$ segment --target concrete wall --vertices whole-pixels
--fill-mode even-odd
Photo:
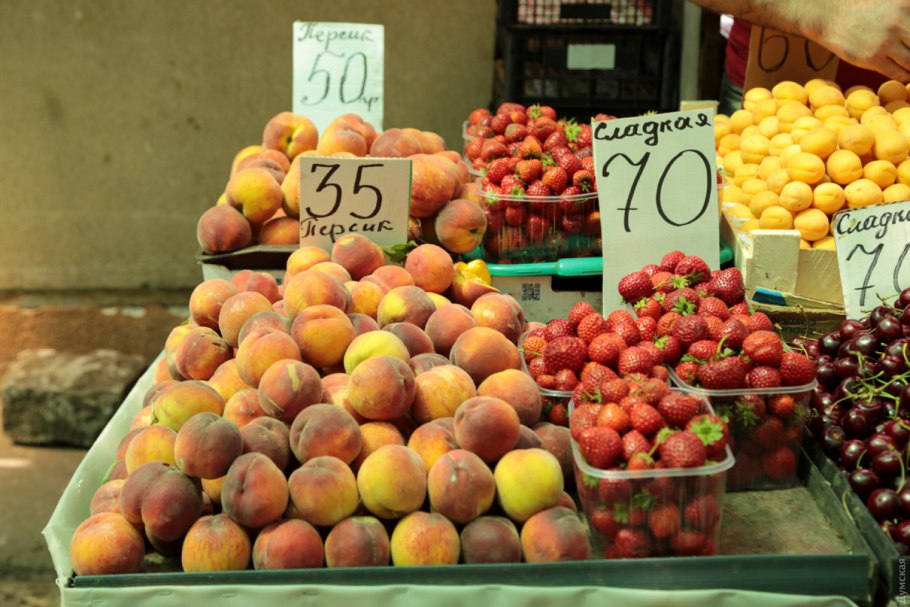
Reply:
[[[196,262],[195,221],[222,193],[233,154],[245,145],[260,142],[263,125],[274,114],[291,108],[291,25],[295,20],[377,23],[385,24],[385,127],[416,127],[441,133],[451,148],[460,148],[460,122],[472,108],[489,104],[491,95],[495,0],[430,1],[414,0],[249,1],[239,0],[2,0],[0,10],[0,291],[191,288],[202,279]]]

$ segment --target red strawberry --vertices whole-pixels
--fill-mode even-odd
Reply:
[[[675,366],[674,371],[681,381],[692,386],[696,383],[697,373],[700,367],[697,363],[690,361],[684,361],[679,363]]]
[[[724,345],[734,350],[740,349],[749,332],[745,325],[737,318],[732,317],[725,321],[721,334],[724,339]]]
[[[592,146],[593,140],[593,134],[591,126],[588,122],[581,125],[575,140],[576,149]]]
[[[637,430],[647,437],[653,436],[660,430],[665,427],[666,423],[662,416],[656,408],[643,402],[633,406],[630,411],[630,418],[633,428]]]
[[[702,339],[691,344],[686,351],[687,359],[696,359],[694,360],[705,362],[713,358],[717,353],[718,343],[709,339]]]
[[[628,460],[626,466],[626,470],[631,471],[646,470],[654,468],[655,463],[651,455],[646,452],[640,452],[632,455]]]
[[[494,133],[499,134],[503,134],[508,125],[512,123],[511,118],[507,112],[497,112],[491,119],[490,126]]]
[[[689,421],[699,413],[701,404],[693,397],[677,392],[671,392],[662,397],[657,405],[657,409],[670,426],[674,426],[680,428],[684,428]]]
[[[565,170],[570,179],[574,174],[576,172],[583,169],[580,159],[567,148],[554,148],[551,152],[558,165]]]
[[[678,362],[682,355],[682,347],[678,339],[669,334],[664,336],[658,337],[654,340],[655,346],[662,351],[662,359],[664,363],[674,365]]]
[[[541,157],[543,150],[540,141],[532,135],[528,135],[521,143],[518,150],[518,157],[522,159],[539,158]]]
[[[507,143],[521,142],[527,135],[527,129],[524,124],[516,123],[512,123],[505,127],[503,134]]]
[[[612,332],[619,336],[629,347],[637,344],[641,341],[641,335],[636,323],[632,322],[615,324],[612,328]]]
[[[780,387],[782,383],[781,377],[779,371],[773,367],[763,366],[757,366],[748,372],[746,379],[746,384],[748,388],[773,388]]]
[[[551,234],[551,225],[547,218],[537,215],[531,215],[527,220],[525,227],[529,242],[539,244],[548,240]]]
[[[600,333],[592,339],[587,348],[587,355],[590,360],[615,369],[619,359],[619,355],[622,350],[626,348],[626,343],[617,335],[613,333]]]
[[[557,381],[555,375],[546,373],[543,373],[536,376],[535,379],[536,383],[542,388],[549,390],[557,390]]]
[[[655,264],[647,264],[641,268],[641,271],[648,275],[651,279],[656,273],[660,272],[660,267]]]
[[[579,383],[578,379],[575,373],[572,369],[564,368],[558,371],[554,374],[555,380],[555,390],[565,392],[572,391]]]
[[[736,356],[731,356],[715,360],[711,360],[700,366],[697,373],[697,378],[702,387],[714,390],[737,389],[745,387],[746,368],[742,360]]]
[[[599,404],[588,404],[574,408],[569,420],[569,426],[572,437],[577,441],[581,432],[587,428],[595,426],[597,417],[603,405]]]
[[[579,433],[578,442],[581,453],[587,462],[595,468],[604,469],[609,469],[622,454],[622,443],[619,434],[614,428],[604,425],[587,427]]]
[[[642,316],[637,319],[635,323],[638,329],[641,341],[649,343],[653,341],[656,337],[657,323],[656,319],[650,316]]]
[[[556,120],[556,111],[551,106],[538,104],[533,104],[527,108],[527,115],[529,119],[536,120],[542,117],[546,117],[552,120]]]
[[[617,378],[613,378],[605,381],[601,383],[600,390],[604,402],[609,402],[618,403],[629,394],[629,387],[627,381]]]
[[[567,427],[568,425],[568,408],[565,403],[557,402],[551,405],[546,412],[545,416],[548,421],[556,425]]]
[[[529,361],[535,358],[541,357],[548,341],[539,335],[529,335],[522,341],[522,349],[525,360]]]
[[[546,364],[542,357],[543,356],[537,356],[528,361],[528,372],[536,381],[541,375],[546,374]]]
[[[799,386],[811,383],[815,378],[815,365],[807,356],[801,353],[788,351],[782,354],[779,371],[780,370],[783,385],[788,386]]]
[[[739,269],[731,268],[722,271],[717,277],[711,280],[711,284],[715,295],[729,306],[742,302],[745,294],[743,278]]]
[[[762,330],[774,331],[774,327],[773,323],[765,313],[761,312],[756,312],[749,315],[747,327],[752,332]]]
[[[737,424],[745,428],[749,428],[758,424],[760,420],[766,416],[767,412],[767,407],[764,399],[761,395],[755,394],[745,394],[734,402],[735,411],[734,414]]]
[[[681,276],[685,276],[689,281],[690,285],[695,285],[710,279],[711,271],[707,263],[699,257],[695,256],[686,256],[679,261],[674,269],[674,273]]]
[[[686,257],[684,253],[677,250],[675,250],[665,254],[662,258],[659,265],[663,271],[669,272],[673,273],[677,265],[682,259]]]
[[[672,334],[672,329],[675,324],[683,316],[676,312],[666,312],[658,319],[657,332],[658,337],[661,337]]]
[[[707,335],[707,325],[703,316],[693,315],[689,315],[681,317],[674,325],[672,331],[672,335],[678,339],[683,348],[685,348],[697,341],[704,339]]]
[[[707,448],[700,438],[692,432],[684,430],[672,434],[657,448],[661,460],[667,468],[690,468],[703,466],[707,458]]]
[[[606,539],[612,541],[623,526],[616,518],[613,509],[599,508],[591,513],[591,526]]]
[[[688,421],[684,429],[693,433],[705,444],[707,458],[713,460],[722,460],[726,455],[726,447],[729,442],[730,436],[729,425],[717,415],[705,413],[697,415]]]
[[[661,305],[654,298],[640,299],[635,305],[635,312],[638,318],[649,317],[657,320],[662,316],[663,312]]]
[[[689,287],[683,287],[666,294],[661,303],[664,312],[669,312],[674,311],[684,315],[694,314],[697,310],[700,303],[701,299],[696,290]]]
[[[591,314],[596,312],[595,308],[587,301],[582,300],[573,305],[568,314],[568,322],[574,329],[578,326],[582,319]]]
[[[572,175],[572,184],[577,187],[583,192],[589,192],[596,191],[596,184],[594,176],[592,172],[586,169],[581,169],[576,171]]]
[[[545,141],[547,137],[558,129],[556,121],[548,116],[539,116],[529,128],[529,133],[541,141]]]
[[[617,558],[644,558],[650,556],[653,550],[653,540],[650,534],[644,529],[630,527],[626,527],[617,532],[611,547]]]
[[[509,161],[503,158],[497,158],[490,163],[484,177],[492,184],[499,186],[505,176],[511,173],[511,169]]]
[[[687,525],[708,533],[712,532],[720,520],[720,512],[715,495],[710,493],[706,493],[697,496],[689,501],[684,508],[683,517]]]
[[[609,402],[604,404],[597,418],[596,426],[606,426],[614,430],[619,433],[622,433],[629,429],[631,425],[630,416],[622,407],[614,402]]]
[[[713,316],[723,320],[729,319],[730,314],[727,305],[720,298],[708,296],[703,298],[696,313],[702,316]]]
[[[564,191],[568,182],[568,176],[565,170],[562,167],[556,166],[546,169],[542,177],[542,182],[549,187],[553,194],[559,194]]]
[[[543,143],[543,149],[547,151],[559,147],[567,147],[568,142],[564,133],[557,130],[550,134]]]
[[[749,315],[749,310],[748,305],[744,302],[742,302],[729,307],[731,316],[740,314],[745,315]]]
[[[628,274],[621,279],[618,285],[618,292],[624,300],[633,304],[637,303],[641,299],[649,297],[652,292],[652,285],[649,277],[644,272],[636,271]]]
[[[654,364],[652,357],[646,350],[638,346],[630,346],[620,352],[617,367],[617,372],[621,375],[636,373],[642,373],[647,374]]]
[[[610,331],[617,323],[634,323],[635,317],[629,312],[626,310],[620,309],[612,312],[606,317],[608,328]]]
[[[508,149],[504,143],[495,139],[486,139],[482,145],[481,150],[480,158],[488,162],[498,158],[502,158],[508,154]]]
[[[465,150],[465,154],[468,158],[472,160],[480,157],[481,152],[483,144],[485,140],[483,137],[475,137],[470,140]]]
[[[703,316],[707,326],[709,339],[719,342],[723,336],[724,321],[715,316],[710,315],[708,316]]]
[[[567,319],[558,318],[550,321],[545,325],[544,336],[548,342],[560,336],[568,336],[574,333],[573,328]]]
[[[597,496],[600,501],[610,504],[622,504],[624,507],[630,499],[634,489],[632,482],[626,478],[603,478],[596,482],[597,492]]]
[[[526,189],[526,194],[529,199],[550,197],[552,193],[549,187],[539,179],[538,179],[529,183]]]
[[[506,225],[515,226],[520,226],[524,224],[526,219],[526,208],[523,206],[508,206],[503,213],[503,218]]]
[[[652,362],[652,367],[658,367],[663,364],[663,351],[659,348],[650,340],[647,341],[643,340],[637,346],[645,350],[650,355]],[[646,372],[641,373],[646,376],[652,372],[650,370]],[[651,334],[653,340],[653,331]]]
[[[708,536],[699,531],[683,529],[670,538],[670,546],[673,554],[679,556],[708,556],[714,553],[713,544]]]
[[[589,361],[584,366],[579,376],[579,380],[588,392],[592,393],[600,390],[600,385],[609,379],[618,377],[614,371],[608,367],[600,363],[593,361]]]
[[[576,334],[589,345],[594,338],[603,333],[607,333],[606,321],[600,313],[593,312],[581,320],[577,326]]]
[[[665,381],[654,378],[649,378],[639,386],[631,388],[631,394],[640,398],[652,406],[656,406],[660,401],[670,393],[670,387]]]
[[[622,434],[623,456],[626,460],[630,460],[635,453],[649,453],[652,447],[651,442],[639,431],[634,429]]]
[[[785,428],[783,422],[778,418],[774,416],[766,416],[753,428],[749,434],[749,438],[762,448],[767,449],[774,449],[784,444],[785,440]]]
[[[775,333],[771,331],[760,330],[749,334],[743,341],[742,346],[742,352],[758,365],[773,367],[775,368],[780,366],[783,352],[783,343],[780,337]]]
[[[678,288],[689,285],[684,279],[664,270],[660,270],[651,276],[652,287],[654,292],[668,293]]]
[[[773,450],[762,453],[760,460],[763,474],[772,480],[780,482],[794,478],[797,466],[797,458],[793,450],[789,446],[783,445]]]
[[[531,158],[533,159],[521,160],[516,164],[516,174],[520,180],[526,184],[530,184],[540,178],[542,174],[542,165],[539,158]]]
[[[664,503],[650,510],[648,514],[647,525],[653,537],[659,540],[666,538],[674,534],[679,529],[680,523],[680,514],[679,507],[673,503]]]
[[[783,420],[787,420],[791,418],[796,414],[797,408],[797,404],[793,396],[789,394],[780,394],[769,397],[767,404],[767,408],[772,414],[777,416]]]

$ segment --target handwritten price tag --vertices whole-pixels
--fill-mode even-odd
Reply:
[[[801,84],[815,78],[831,80],[835,78],[839,61],[835,55],[823,47],[797,35],[787,34],[765,27],[753,26],[750,40],[744,90],[756,87],[764,87],[770,89],[776,84],[785,80],[794,81]]]
[[[384,74],[384,25],[373,24],[295,22],[293,30],[293,95],[292,112],[308,116],[321,132],[338,115],[355,112],[378,129],[382,129]]]
[[[881,303],[879,297],[892,298],[910,285],[910,201],[840,211],[834,217],[834,235],[847,318],[859,318]]]
[[[612,120],[592,123],[594,140],[593,149],[602,230],[604,311],[609,312],[622,306],[616,285],[625,274],[657,261],[667,252],[678,248],[689,255],[699,255],[713,268],[719,267],[718,212],[713,119],[713,111],[698,110]]]
[[[318,246],[330,251],[334,242],[344,233],[361,232],[382,247],[406,242],[410,199],[411,159],[369,158],[347,158],[300,156],[300,244]]]

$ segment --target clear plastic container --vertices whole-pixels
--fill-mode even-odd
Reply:
[[[544,411],[555,405],[562,404],[568,407],[572,398],[572,391],[563,391],[547,389],[538,385],[538,389],[542,398]],[[523,347],[524,340],[528,336],[529,332],[525,332],[519,337],[518,346],[522,362],[522,368],[524,372],[530,374]]]
[[[728,489],[732,491],[790,488],[798,483],[797,470],[805,422],[808,416],[811,394],[818,381],[799,386],[784,386],[775,388],[724,390],[711,390],[687,384],[677,375],[672,367],[667,367],[672,384],[681,391],[707,398],[717,414],[727,418],[736,465],[729,475]]]
[[[579,499],[590,527],[594,554],[603,558],[653,557],[664,556],[709,556],[716,553],[719,540],[727,474],[734,465],[734,457],[728,445],[723,460],[695,468],[648,469],[639,471],[605,470],[593,467],[585,461],[574,438],[571,442]],[[711,412],[711,406],[704,400],[704,412]],[[569,402],[570,415],[575,406]]]

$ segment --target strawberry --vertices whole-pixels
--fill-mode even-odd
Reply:
[[[765,313],[761,312],[756,312],[748,316],[748,321],[747,328],[752,332],[762,330],[773,331],[774,327],[773,323]]]
[[[547,409],[545,416],[549,422],[559,426],[568,427],[568,406],[564,403],[556,402]]]
[[[529,134],[541,141],[545,141],[549,135],[558,130],[558,126],[555,120],[546,116],[540,116],[529,126]]]
[[[714,553],[713,544],[708,536],[699,531],[684,529],[671,536],[670,541],[670,547],[673,554],[677,556],[708,556]]]
[[[508,150],[505,144],[495,139],[486,139],[482,145],[481,148],[480,158],[488,162],[498,158],[503,158],[508,154]]]
[[[623,527],[616,535],[611,547],[617,558],[644,558],[650,556],[653,550],[653,540],[650,534],[646,530],[632,527]]]
[[[567,318],[570,325],[574,328],[578,326],[582,319],[591,314],[597,312],[596,310],[589,302],[582,300],[573,305],[568,314]]]
[[[526,194],[528,198],[545,198],[550,197],[552,193],[549,187],[539,179],[538,179],[529,183],[526,189]]]
[[[598,425],[584,429],[579,433],[578,444],[582,455],[591,466],[601,469],[609,469],[622,454],[622,443],[618,432],[610,426]]]
[[[746,368],[742,360],[734,355],[716,360],[710,360],[698,368],[697,378],[702,387],[713,390],[738,389],[745,386]]]
[[[583,430],[587,428],[595,426],[597,417],[603,405],[601,404],[589,404],[575,407],[569,419],[569,427],[571,435],[576,441]]]
[[[642,402],[631,407],[630,414],[630,420],[634,429],[637,430],[647,437],[651,437],[666,426],[666,422],[656,408],[646,403]]]
[[[597,483],[597,496],[600,501],[610,504],[618,504],[625,507],[631,498],[634,488],[632,482],[626,478],[601,478]]]
[[[666,312],[658,319],[657,332],[658,337],[664,337],[662,336],[672,335],[672,329],[675,324],[683,316],[676,312]]]
[[[700,403],[693,397],[677,392],[672,392],[662,397],[657,404],[657,410],[664,418],[668,425],[680,428],[684,428],[689,421],[699,413],[700,409]]]
[[[692,361],[684,361],[679,363],[674,367],[674,371],[681,381],[692,386],[696,383],[697,373],[700,367],[698,364]]]
[[[576,149],[592,146],[593,140],[593,132],[589,123],[585,123],[581,125],[575,140]]]
[[[583,168],[578,157],[567,148],[553,148],[551,153],[558,166],[564,169],[568,177],[571,178],[575,173]]]
[[[604,402],[609,402],[618,403],[629,394],[629,385],[625,380],[618,378],[614,378],[601,382],[600,391]]]
[[[610,313],[606,318],[608,330],[612,330],[615,325],[619,323],[627,323],[634,322],[635,318],[633,315],[626,310],[620,309]]]
[[[815,365],[806,355],[798,352],[791,352],[789,351],[782,354],[779,371],[780,370],[781,378],[784,386],[799,386],[811,383],[815,378]]]
[[[635,324],[639,331],[640,341],[650,343],[656,338],[657,320],[650,316],[638,317]]]
[[[691,344],[686,351],[686,360],[692,360],[699,361],[703,363],[715,357],[717,353],[718,343],[709,339],[702,339]]]
[[[679,507],[673,503],[665,503],[656,507],[649,511],[647,521],[647,525],[653,537],[659,540],[666,538],[674,534],[679,529],[680,523],[680,514]]]
[[[477,108],[471,111],[468,116],[468,121],[469,125],[475,125],[482,122],[485,119],[489,119],[491,115],[490,111],[484,107],[480,107],[482,108]]]
[[[707,335],[707,325],[703,316],[693,315],[690,315],[681,317],[674,325],[671,333],[680,343],[683,348],[686,348],[695,342],[704,339]]]
[[[503,134],[507,143],[513,143],[522,141],[527,135],[527,129],[524,124],[516,123],[510,123],[505,129]]]
[[[568,141],[564,133],[558,130],[547,136],[543,144],[543,150],[548,151],[558,147],[567,147]]]
[[[783,422],[778,418],[774,416],[766,416],[749,432],[749,438],[759,446],[765,449],[774,449],[784,444],[785,440],[785,428]]]
[[[775,415],[783,420],[787,420],[793,417],[797,411],[797,403],[791,394],[779,394],[769,397],[767,403],[767,407],[771,414]]]
[[[797,464],[797,458],[794,452],[790,447],[783,445],[762,454],[760,458],[761,468],[764,475],[773,480],[779,482],[785,481],[793,478],[796,472]]]
[[[498,186],[506,175],[510,174],[511,172],[510,164],[508,160],[501,158],[497,158],[490,163],[484,176],[490,183]]]
[[[543,183],[549,187],[553,194],[559,194],[564,191],[568,182],[568,175],[563,167],[555,166],[546,169],[541,179]]]
[[[689,281],[690,285],[695,285],[710,279],[711,270],[706,262],[698,256],[685,256],[679,261],[674,269],[674,273],[681,276],[685,276]]]
[[[652,363],[652,367],[663,365],[663,351],[653,343],[653,331],[652,334],[652,340],[642,340],[637,346],[645,350],[650,356]],[[648,376],[651,372],[650,370],[646,372],[642,372],[643,375]]]
[[[740,314],[749,316],[750,312],[748,306],[745,302],[742,302],[729,307],[731,316]]]
[[[639,300],[635,305],[635,313],[638,318],[649,317],[656,320],[660,318],[663,313],[663,311],[659,303],[653,298],[649,297],[649,298]]]
[[[508,125],[512,123],[511,118],[508,113],[502,112],[497,112],[492,118],[490,122],[490,126],[494,133],[499,134],[503,134]]]
[[[533,159],[521,160],[517,163],[515,168],[516,174],[521,181],[526,184],[532,183],[540,178],[542,174],[542,166],[541,161],[537,158],[531,158]]]
[[[619,336],[629,347],[637,344],[641,341],[641,335],[636,323],[634,322],[618,323],[612,327],[612,332]]]
[[[756,426],[767,413],[767,407],[764,399],[761,395],[755,394],[744,394],[734,402],[734,415],[736,424],[744,428],[748,428]],[[730,415],[725,415],[729,424],[731,420]],[[721,413],[720,409],[717,413]]]
[[[530,215],[527,219],[525,226],[527,236],[530,243],[538,244],[543,243],[549,239],[551,235],[551,225],[548,219],[539,215]]]
[[[661,303],[664,313],[674,311],[684,315],[694,314],[697,310],[701,299],[696,290],[689,287],[683,287],[666,294]]]
[[[555,120],[557,116],[556,111],[551,106],[538,104],[533,104],[527,108],[527,115],[529,119],[534,120],[544,117]]]
[[[555,390],[565,392],[571,391],[579,384],[578,379],[575,373],[572,369],[562,368],[554,374],[555,380]]]
[[[606,325],[606,321],[601,314],[595,312],[588,315],[579,322],[576,332],[578,337],[585,341],[588,345],[597,336],[607,331]]]
[[[652,292],[652,285],[649,277],[644,272],[636,271],[628,274],[621,279],[618,285],[618,292],[624,300],[633,304],[637,303],[641,299],[649,297]]]
[[[529,134],[520,144],[518,150],[518,157],[522,159],[527,159],[534,158],[539,159],[543,152],[539,138]]]
[[[559,318],[550,321],[545,325],[544,336],[548,342],[558,337],[565,336],[571,336],[574,332],[572,327],[568,320]]]
[[[721,299],[711,296],[703,297],[696,313],[701,316],[713,316],[721,320],[725,320],[729,318],[730,314],[727,305]]]
[[[587,355],[589,360],[597,362],[614,369],[618,363],[620,352],[626,348],[626,343],[617,335],[613,333],[600,333],[593,338],[590,342],[587,349]]]
[[[600,386],[604,383],[610,380],[619,378],[617,374],[609,367],[593,361],[589,361],[582,370],[579,379],[589,392],[600,394]]]
[[[480,157],[482,151],[482,147],[485,140],[483,137],[474,137],[469,142],[465,150],[465,154],[469,159],[473,160]]]
[[[631,460],[632,456],[638,453],[649,453],[652,447],[651,443],[640,431],[632,429],[621,436],[623,448],[623,457],[627,460]]]
[[[708,338],[719,343],[723,336],[724,320],[722,320],[715,315],[702,316],[705,320],[707,328]]]
[[[759,330],[748,335],[742,342],[742,352],[758,365],[773,367],[775,368],[780,366],[783,349],[783,343],[780,337],[775,333],[771,331]]]
[[[669,468],[690,468],[703,466],[707,459],[707,448],[700,438],[693,432],[683,430],[672,434],[658,446],[658,453],[662,462]]]
[[[557,390],[557,381],[555,375],[546,373],[541,373],[534,378],[539,387],[549,390]],[[544,359],[540,359],[542,363]]]
[[[536,380],[542,375],[546,374],[546,366],[545,362],[541,356],[537,356],[528,361],[528,373]]]
[[[676,289],[689,285],[684,279],[664,270],[660,270],[651,276],[652,287],[654,292],[669,293]]]
[[[580,406],[586,404],[599,404],[602,400],[599,392],[596,388],[589,391],[585,385],[579,380],[572,390],[571,393],[571,399],[575,404],[575,406]]]
[[[763,366],[757,366],[748,372],[746,378],[746,386],[749,388],[776,388],[781,386],[782,380],[779,371],[773,367]]]
[[[582,227],[582,217],[579,215],[569,216],[571,215],[564,215],[561,222],[562,231],[568,234],[580,234]]]
[[[659,266],[655,264],[647,264],[640,269],[647,275],[652,278],[656,273],[660,272]]]
[[[720,512],[715,495],[710,493],[706,493],[697,496],[692,499],[686,504],[683,513],[684,522],[689,526],[708,533],[712,532],[720,520]]]
[[[606,539],[612,541],[622,527],[622,523],[617,521],[613,510],[605,508],[598,508],[592,512],[590,518],[592,527]]]
[[[725,321],[721,333],[722,339],[724,339],[724,345],[734,350],[740,349],[749,332],[745,325],[737,317],[731,317]]]
[[[682,355],[682,346],[678,339],[669,334],[656,338],[653,342],[656,347],[662,351],[662,363],[674,365],[678,362]]]
[[[577,187],[583,192],[591,192],[596,191],[596,184],[594,176],[591,171],[582,168],[576,171],[572,174],[572,184]]]
[[[508,206],[503,213],[503,219],[505,224],[511,226],[520,226],[524,224],[526,219],[526,208],[523,206]]]
[[[663,255],[659,264],[660,268],[664,271],[674,273],[677,265],[682,259],[686,257],[684,253],[678,250],[674,250]]]
[[[544,350],[547,344],[546,339],[539,335],[529,335],[522,341],[522,349],[525,360],[529,361],[534,358],[538,358],[542,356]]]
[[[635,373],[642,373],[647,374],[654,364],[653,358],[646,350],[638,346],[630,346],[620,352],[617,364],[617,370],[620,375]]]
[[[655,462],[649,453],[645,452],[640,452],[632,454],[628,460],[626,466],[626,470],[631,471],[647,470],[654,468]]]
[[[666,382],[655,378],[649,378],[638,386],[631,388],[631,394],[640,398],[644,401],[653,406],[657,406],[660,401],[670,393],[670,387]]]
[[[726,447],[729,442],[730,436],[729,426],[723,419],[716,415],[707,413],[694,416],[685,424],[684,429],[696,435],[706,447],[706,457],[711,460],[722,460],[726,454]]]
[[[745,294],[743,278],[740,270],[734,268],[730,268],[722,271],[716,278],[710,280],[715,296],[720,299],[729,306],[737,304],[743,301]]]
[[[614,402],[607,402],[598,415],[596,422],[596,426],[606,426],[614,430],[619,433],[623,433],[631,427],[630,415],[619,405]]]

